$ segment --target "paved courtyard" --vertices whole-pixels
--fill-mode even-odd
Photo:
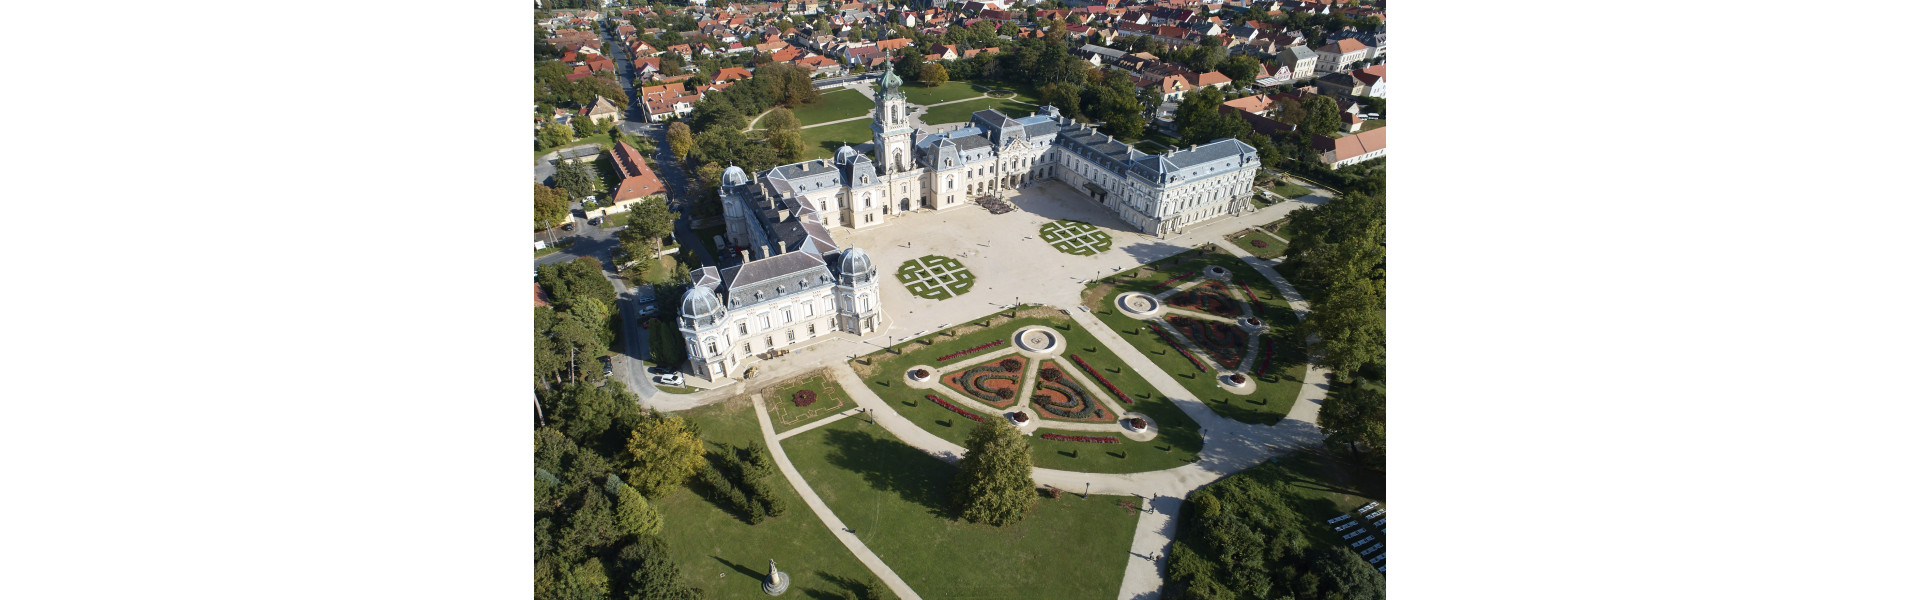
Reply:
[[[888,333],[902,340],[918,333],[935,331],[1019,302],[1046,304],[1064,308],[1078,306],[1084,281],[1164,258],[1207,241],[1220,242],[1220,235],[1276,219],[1299,204],[1283,203],[1247,216],[1221,218],[1164,241],[1133,231],[1114,214],[1058,181],[1042,181],[1006,197],[1021,210],[996,216],[973,203],[941,212],[915,212],[890,218],[885,226],[835,233],[841,244],[865,249],[881,273],[896,273],[906,262],[932,254],[959,259],[975,278],[970,293],[940,301],[918,297],[894,280],[880,286],[883,308],[895,326]],[[1040,235],[1041,226],[1062,219],[1086,222],[1112,237],[1112,249],[1089,256],[1071,255],[1058,251]]]

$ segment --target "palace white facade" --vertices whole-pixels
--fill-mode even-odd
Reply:
[[[740,252],[741,263],[721,269],[702,267],[682,301],[679,320],[695,375],[711,378],[735,376],[755,356],[839,331],[864,336],[883,327],[874,266],[863,250],[838,248],[829,230],[836,227],[857,229],[883,224],[888,217],[910,211],[945,211],[1050,178],[1067,184],[1141,231],[1162,237],[1179,234],[1189,225],[1248,212],[1259,160],[1255,148],[1231,138],[1158,155],[1144,153],[1046,107],[1033,116],[1013,118],[992,109],[975,113],[966,128],[924,135],[909,125],[907,102],[890,62],[875,92],[872,157],[844,146],[829,160],[814,160],[774,167],[752,177],[736,166],[724,171],[720,189],[728,245]]]

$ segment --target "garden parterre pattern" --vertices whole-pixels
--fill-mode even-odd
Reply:
[[[896,273],[897,278],[904,284],[908,292],[919,297],[935,300],[943,300],[967,293],[975,284],[975,276],[962,264],[953,258],[935,255],[930,255],[915,259],[910,259],[903,263]]]
[[[1048,418],[1062,420],[1107,423],[1117,422],[1117,416],[1107,410],[1099,400],[1074,378],[1074,374],[1068,371],[1066,367],[1053,360],[1046,360],[1041,363],[1036,375],[1039,379],[1030,398],[1031,404]],[[1054,377],[1048,378],[1050,368]]]
[[[1231,319],[1243,316],[1244,308],[1227,290],[1227,283],[1210,280],[1170,296],[1166,301],[1170,306],[1192,310]]]
[[[1171,314],[1166,320],[1217,363],[1227,369],[1237,369],[1245,356],[1249,340],[1246,332],[1235,325],[1221,322],[1196,319]]]
[[[1004,409],[1017,404],[1028,360],[1022,356],[1011,355],[942,376],[941,381],[950,388],[963,392],[969,397],[997,408]],[[1005,391],[1004,399],[999,395]]]
[[[1113,241],[1110,235],[1096,226],[1084,222],[1068,220],[1058,220],[1043,225],[1040,230],[1041,239],[1061,252],[1070,254],[1088,256],[1108,250],[1112,247]]]

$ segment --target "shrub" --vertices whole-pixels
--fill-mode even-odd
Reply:
[[[929,372],[924,369],[916,369],[911,372],[911,376],[918,379],[924,379],[929,376]]]
[[[1000,360],[998,364],[1003,370],[1010,372],[1014,372],[1022,366],[1019,360],[1012,358]]]
[[[1043,380],[1050,381],[1058,380],[1062,375],[1061,371],[1055,368],[1049,367],[1040,370],[1039,374]]]
[[[1014,390],[1007,388],[1002,388],[995,390],[994,394],[1002,400],[1009,400],[1013,398],[1015,393]]]
[[[1255,239],[1250,242],[1253,247],[1258,248],[1265,248],[1269,245],[1262,240]]]
[[[805,389],[794,392],[792,399],[795,405],[799,407],[805,407],[809,406],[817,400],[817,395],[814,391]]]
[[[1229,376],[1230,381],[1237,385],[1245,383],[1246,377],[1242,374],[1238,373],[1234,373]]]

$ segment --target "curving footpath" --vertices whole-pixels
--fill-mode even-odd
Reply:
[[[1056,487],[1063,491],[1137,496],[1145,500],[1130,552],[1118,600],[1151,600],[1160,597],[1166,561],[1182,501],[1192,491],[1231,474],[1248,469],[1271,457],[1319,445],[1325,438],[1314,424],[1328,389],[1326,370],[1310,365],[1298,398],[1286,418],[1274,426],[1245,424],[1217,415],[1130,343],[1085,310],[1069,310],[1070,317],[1112,350],[1155,389],[1200,425],[1204,446],[1194,463],[1172,469],[1128,474],[1086,473],[1038,468],[1032,473],[1036,484]],[[900,598],[916,600],[920,597],[838,519],[792,466],[779,440],[857,413],[849,410],[779,436],[775,433],[761,395],[751,396],[765,442],[779,468],[830,532]],[[957,463],[966,449],[920,428],[871,391],[846,361],[832,360],[828,367],[831,376],[876,423],[904,442],[948,463]],[[1246,262],[1276,286],[1297,316],[1304,319],[1309,308],[1296,289],[1264,261],[1227,242],[1218,245]],[[673,404],[705,404],[738,393],[736,386],[725,387],[683,397]],[[846,346],[830,345],[835,351],[852,350],[857,341]]]
[[[824,503],[793,466],[778,441],[762,396],[756,392],[751,398],[764,440],[778,468],[789,481],[806,504],[841,543],[879,578],[895,595],[903,600],[920,600],[919,596],[895,573],[855,536]],[[844,413],[828,421],[845,417]]]

